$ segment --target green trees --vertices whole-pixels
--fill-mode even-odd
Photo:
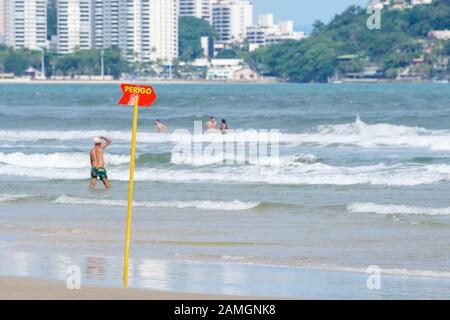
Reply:
[[[327,81],[327,78],[333,75],[335,68],[335,60],[337,56],[336,44],[330,39],[323,37],[312,37],[302,41],[287,41],[277,45],[262,48],[255,51],[250,56],[248,61],[253,68],[264,74],[283,78],[289,81],[298,82],[322,82]]]
[[[73,53],[64,55],[53,55],[52,60],[51,58],[52,71],[54,75],[62,75],[66,76],[73,75],[101,75],[101,49],[92,49],[90,50],[78,50]],[[117,79],[120,77],[121,73],[127,71],[128,66],[126,62],[122,57],[120,48],[114,46],[104,50],[104,59],[105,75],[110,75]]]
[[[45,60],[47,76],[56,75],[62,75],[66,76],[75,75],[100,75],[101,71],[101,49],[94,49],[90,50],[75,51],[74,53],[63,55],[58,55],[53,52],[45,51]],[[0,46],[0,69],[7,73],[13,73],[18,76],[23,76],[28,66],[40,70],[41,64],[42,52],[25,49],[14,50],[5,46]],[[105,75],[110,75],[115,78],[119,78],[122,72],[128,71],[128,67],[126,62],[121,56],[121,52],[117,45],[104,50],[104,57]]]
[[[19,76],[23,75],[28,67],[40,68],[41,60],[41,51],[32,51],[28,49],[13,50],[1,44],[0,49],[0,64],[3,68],[0,67],[0,71],[2,69],[7,73],[13,73]]]
[[[201,37],[206,36],[212,36],[216,34],[214,30],[207,21],[193,17],[180,17],[179,24],[179,49],[180,59],[183,61],[192,61],[196,59],[201,57],[203,53],[201,45]]]
[[[442,53],[450,57],[450,40],[446,40],[448,41],[445,41],[443,46]]]
[[[440,54],[450,55],[450,41],[445,42],[443,48],[427,38],[429,31],[450,29],[450,0],[435,0],[432,5],[420,5],[411,10],[396,11],[390,11],[386,9],[382,10],[381,30],[368,30],[366,23],[369,16],[366,9],[356,6],[352,6],[340,14],[336,15],[330,23],[325,24],[317,20],[314,24],[314,30],[309,38],[299,41],[289,41],[276,45],[259,49],[250,54],[248,61],[256,70],[268,75],[281,77],[290,81],[300,82],[325,81],[336,72],[343,73],[361,71],[366,63],[377,64],[386,77],[395,78],[402,69],[411,66],[414,59],[424,55],[426,62],[416,68],[422,69],[424,75],[429,75],[430,62]],[[335,58],[342,55],[354,55],[360,58],[344,62]],[[429,48],[425,53],[424,48]]]

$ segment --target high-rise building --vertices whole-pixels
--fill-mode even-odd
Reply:
[[[4,0],[0,0],[0,43],[1,45],[4,41]]]
[[[16,49],[23,48],[37,49],[47,47],[47,0],[3,0],[3,23],[4,43]]]
[[[179,15],[179,0],[150,0],[149,14],[148,14],[150,22],[150,38],[143,44],[149,47],[150,53],[150,57],[152,60],[159,59],[167,63],[172,64],[172,60],[178,57],[178,39],[179,31],[178,27]]]
[[[212,5],[215,0],[180,0],[180,16],[190,16],[200,18],[212,23]]]
[[[272,14],[260,14],[258,20],[258,25],[262,27],[269,28],[273,27],[274,23],[274,15]]]
[[[122,32],[126,33],[126,15],[121,15],[119,20],[119,12],[125,13],[127,9],[127,1],[113,0],[94,0],[94,42],[94,47],[99,48],[105,48],[119,44],[119,33]]]
[[[76,49],[84,50],[87,49],[91,49],[93,44],[93,0],[57,0],[57,33],[58,37],[57,48],[58,52],[63,54],[72,52]]]
[[[94,0],[94,41],[93,46],[96,48],[107,48],[115,45],[120,47],[128,60],[142,59],[143,51],[141,43],[145,41],[149,36],[149,24],[146,18],[149,7],[149,0]]]
[[[239,43],[243,42],[246,36],[246,32],[247,28],[253,25],[253,6],[251,0],[216,0],[212,7],[212,16],[213,26],[219,34],[218,43],[227,44]]]
[[[294,21],[281,21],[276,24],[274,24],[273,14],[265,14],[260,16],[258,21],[258,25],[249,27],[247,29],[247,41],[249,45],[249,50],[252,51],[260,47],[268,45],[276,44],[286,40],[302,40],[305,36],[304,32],[298,32],[294,31]]]
[[[146,61],[160,59],[170,64],[174,58],[178,57],[178,0],[58,0],[61,6],[58,10],[58,52],[63,53],[71,52],[76,48],[82,49],[97,48],[106,48],[116,45],[121,49],[128,61]]]

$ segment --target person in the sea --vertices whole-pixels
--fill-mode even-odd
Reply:
[[[226,134],[229,128],[228,127],[227,123],[225,119],[222,119],[221,123],[220,132],[221,130],[222,134]]]
[[[167,129],[167,126],[164,124],[158,119],[155,122],[155,126],[158,133],[165,133]]]
[[[216,117],[210,117],[209,121],[206,123],[205,128],[206,126],[206,131],[210,132],[212,131],[216,131],[217,129],[217,122],[215,118]]]
[[[91,172],[90,188],[95,190],[97,179],[101,180],[106,188],[109,189],[112,187],[108,179],[107,172],[105,168],[104,157],[104,150],[112,143],[111,139],[104,137],[94,137],[93,139],[95,147],[90,150]]]

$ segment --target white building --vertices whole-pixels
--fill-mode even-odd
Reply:
[[[212,24],[214,28],[219,34],[217,43],[228,44],[242,43],[246,37],[247,28],[253,25],[253,5],[251,1],[247,0],[216,0],[212,8]]]
[[[76,49],[84,50],[92,48],[93,42],[93,0],[57,0],[57,30],[58,38],[57,47],[58,53],[66,54],[72,52]]]
[[[274,23],[274,15],[272,14],[260,14],[258,20],[258,25],[262,27],[266,27],[268,28],[273,27]]]
[[[148,40],[144,45],[148,45],[150,49],[150,57],[152,60],[159,59],[171,65],[173,60],[178,57],[178,40],[179,30],[178,26],[179,16],[179,0],[150,0],[150,5],[148,17],[150,21],[150,36]]]
[[[116,45],[121,48],[127,60],[132,61],[145,61],[149,60],[151,48],[150,45],[150,0],[94,0],[94,41],[93,46],[96,48],[107,48]]]
[[[209,58],[213,58],[215,53],[214,50],[214,38],[211,36],[203,36],[205,37],[201,37],[201,45],[203,52],[203,56]]]
[[[380,9],[380,10],[386,7],[390,10],[403,10],[412,8],[418,5],[428,5],[433,3],[433,0],[413,0],[409,1],[403,0],[369,0],[368,7],[368,8],[373,9]]]
[[[119,19],[119,12],[125,13],[127,9],[126,2],[118,0],[94,0],[94,17],[93,21],[94,25],[94,47],[99,48],[106,48],[114,45],[118,45],[120,37],[118,33],[122,32],[126,33],[126,19]]]
[[[385,6],[389,6],[390,4],[390,0],[369,0],[368,7],[368,8],[373,9],[380,9],[380,10],[384,8]]]
[[[215,0],[180,0],[180,16],[190,16],[206,20],[212,25],[212,5]]]
[[[433,0],[412,0],[411,4],[414,6],[419,5],[428,4],[432,4]]]
[[[242,59],[212,59],[209,65],[206,75],[206,80],[217,80],[228,81],[232,80],[239,81],[243,81],[256,80],[260,78],[260,75],[253,71],[246,65]]]
[[[1,45],[4,41],[4,0],[0,0],[0,43]]]
[[[265,15],[260,15],[258,25],[247,28],[247,40],[249,44],[250,52],[260,47],[279,43],[286,40],[302,40],[305,36],[304,32],[294,32],[294,25],[293,21],[281,21],[274,25],[274,19],[272,14],[263,14]]]
[[[235,72],[241,69],[244,65],[244,61],[240,59],[212,59],[210,65],[206,75],[206,79],[211,80],[232,80]]]
[[[428,33],[428,37],[432,39],[443,40],[450,40],[450,30],[433,30]]]
[[[3,10],[2,21],[3,28],[0,29],[4,35],[4,43],[16,49],[23,48],[37,49],[47,47],[47,0],[2,0],[3,7],[0,11]]]
[[[69,53],[76,49],[107,48],[116,45],[121,48],[128,61],[146,61],[159,59],[169,64],[178,56],[178,0],[58,0],[58,53]]]

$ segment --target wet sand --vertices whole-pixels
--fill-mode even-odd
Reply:
[[[134,289],[130,288],[126,289],[113,287],[82,286],[80,290],[68,290],[64,281],[53,281],[41,279],[21,277],[0,277],[0,300],[234,300],[256,299],[253,297],[231,296],[187,293],[180,293],[156,291]]]

